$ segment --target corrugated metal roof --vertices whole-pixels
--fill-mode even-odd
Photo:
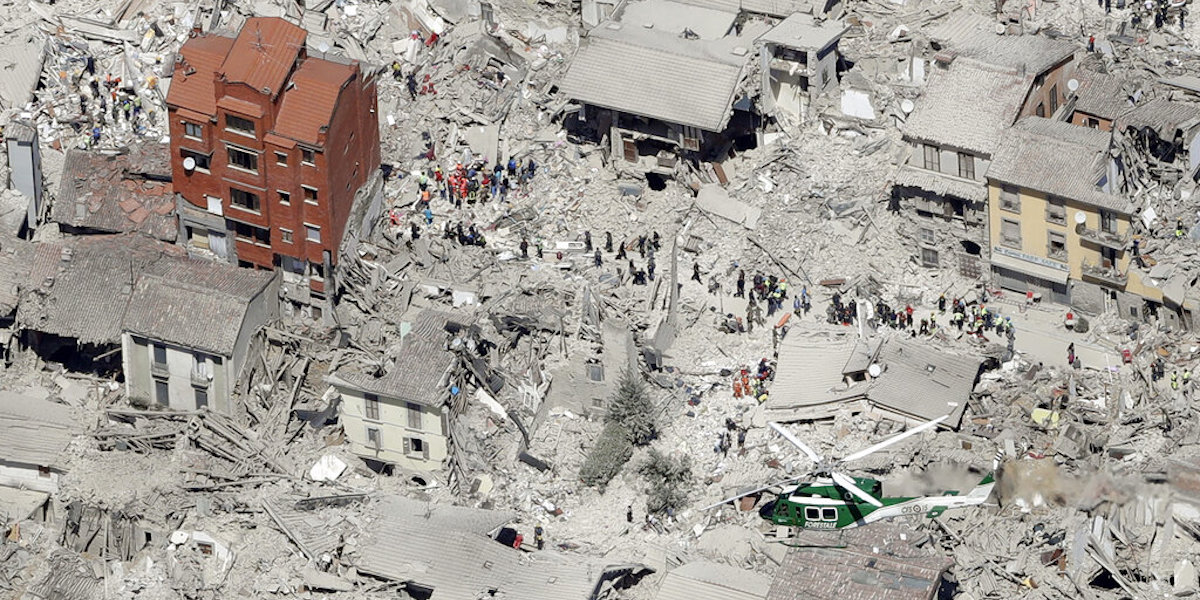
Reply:
[[[911,139],[990,156],[1003,131],[1014,123],[1029,89],[1031,78],[1018,77],[991,66],[974,61],[958,59],[946,69],[934,70],[913,112],[902,127],[903,134]]]
[[[988,171],[989,180],[1020,186],[1126,214],[1130,213],[1130,203],[1121,197],[1101,191],[1096,184],[1104,175],[1107,167],[1110,133],[1037,117],[1026,117],[1006,133],[997,150]]]
[[[228,357],[232,356],[239,333],[244,325],[249,302],[269,285],[275,275],[271,273],[206,264],[179,264],[172,270],[172,276],[143,275],[135,286],[125,314],[123,330],[147,338]]]
[[[273,133],[316,146],[321,128],[329,126],[343,85],[354,78],[355,72],[353,67],[315,58],[307,58],[292,76],[291,81],[294,85],[289,87],[284,93]]]
[[[245,83],[254,90],[274,96],[279,93],[293,67],[300,52],[305,46],[307,31],[281,18],[269,17],[254,17],[247,19],[221,67],[221,73],[227,83]]]
[[[908,417],[923,420],[930,420],[946,415],[952,416],[944,425],[954,428],[959,424],[983,362],[979,357],[952,355],[895,337],[886,340],[875,359],[885,370],[872,384],[867,394],[868,400],[874,405]]]
[[[0,460],[12,463],[47,467],[58,465],[60,456],[74,436],[76,425],[69,406],[5,391],[0,391],[0,440]]]
[[[763,600],[768,592],[771,584],[771,578],[762,574],[717,563],[698,561],[685,564],[669,572],[664,578],[655,598],[657,600],[691,600],[713,598],[719,598],[723,600]]]
[[[183,44],[179,52],[167,98],[168,105],[187,109],[209,116],[216,116],[215,73],[221,66],[234,42],[233,38],[215,34],[204,34],[192,38]]]
[[[561,85],[563,96],[593,105],[714,132],[722,131],[729,120],[742,71],[751,54],[741,57],[733,55],[729,46],[721,40],[685,40],[655,32],[632,31],[631,27],[610,23],[597,27],[577,52]]]
[[[793,48],[809,50],[820,50],[838,40],[849,28],[841,21],[829,21],[817,22],[812,15],[801,13],[794,13],[786,18],[775,27],[759,38],[759,41],[778,44]]]
[[[906,164],[900,167],[894,181],[895,185],[917,188],[942,196],[951,196],[965,200],[977,202],[983,202],[987,200],[987,187],[985,182],[974,182]]]
[[[862,396],[866,391],[866,385],[858,385],[847,388],[844,383],[843,369],[852,356],[854,345],[853,340],[835,340],[808,339],[793,333],[780,342],[776,376],[766,404],[768,419],[782,421],[817,419],[830,416],[845,402]]]

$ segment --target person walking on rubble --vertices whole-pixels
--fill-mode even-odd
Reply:
[[[529,244],[527,240],[523,238],[522,239],[519,245],[520,250],[523,258],[528,260],[528,250]]]
[[[596,248],[594,252],[594,263],[596,267],[602,266],[602,258],[600,249]]]
[[[584,231],[584,237],[585,251],[590,253],[593,249],[593,244],[591,235],[590,231]]]
[[[612,253],[613,243],[613,239],[610,231],[605,231],[605,253]]]
[[[693,262],[693,270],[691,278],[694,281],[698,282],[702,282],[701,274],[700,269],[698,262]]]
[[[744,270],[739,269],[739,273],[738,278],[736,282],[736,290],[735,297],[739,298],[744,297],[745,287],[745,277]]]
[[[622,260],[627,258],[625,245],[626,245],[625,239],[621,242],[618,246],[616,258],[618,260]]]
[[[1177,371],[1173,371],[1170,378],[1170,383],[1172,390],[1179,390],[1179,379]]]

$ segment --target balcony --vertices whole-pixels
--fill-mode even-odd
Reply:
[[[1130,240],[1130,235],[1128,231],[1123,235],[1092,228],[1081,226],[1076,227],[1076,231],[1082,240],[1104,247],[1111,248],[1118,250],[1124,250],[1127,246]]]
[[[151,361],[150,368],[152,377],[163,379],[169,378],[170,374],[168,365],[164,362]]]
[[[1090,280],[1115,287],[1124,287],[1128,281],[1128,274],[1119,271],[1113,267],[1106,267],[1094,264],[1088,261],[1084,261],[1081,266],[1082,275],[1085,280]]]

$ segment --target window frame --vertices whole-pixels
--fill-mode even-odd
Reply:
[[[256,193],[244,190],[238,188],[230,187],[230,205],[244,211],[256,214],[261,214],[261,198]],[[243,194],[248,199],[253,198],[253,206],[243,205],[237,201],[237,197],[238,193]]]
[[[364,419],[375,421],[380,421],[380,403],[379,398],[376,394],[368,393],[364,393]]]
[[[285,191],[281,190],[276,190],[278,197],[280,205],[290,206],[291,204],[290,198],[291,196],[290,192]]]
[[[156,343],[151,343],[152,353],[152,365],[159,366],[167,366],[167,349],[165,345]],[[162,358],[159,361],[160,353]]]
[[[211,173],[211,161],[212,153],[205,153],[188,148],[180,147],[180,155],[181,159],[193,158],[196,164],[195,170],[205,173]]]
[[[1046,202],[1045,216],[1047,222],[1062,225],[1066,225],[1066,200],[1056,196],[1048,196]]]
[[[820,514],[820,507],[812,506],[804,506],[804,517],[805,521],[812,521],[816,522],[821,521]]]
[[[276,164],[282,166],[288,166],[289,154],[276,151],[274,152]]]
[[[1021,207],[1020,188],[1003,183],[1000,187],[999,201],[1000,209],[1015,214],[1021,214]]]
[[[1065,233],[1057,231],[1047,231],[1047,240],[1046,255],[1049,258],[1063,262],[1068,262],[1068,241]],[[1054,250],[1056,240],[1061,241],[1061,250]]]
[[[250,137],[256,138],[256,123],[251,119],[230,113],[225,113],[225,129],[226,131]],[[236,126],[233,121],[240,121],[249,125],[249,129],[243,129]]]
[[[301,185],[304,196],[304,202],[310,205],[317,206],[319,202],[319,190],[313,186]]]
[[[318,244],[322,243],[321,238],[321,227],[319,226],[308,223],[304,223],[306,234],[305,238],[306,242],[309,242]]]
[[[157,405],[162,406],[169,406],[170,395],[169,384],[166,379],[154,377],[153,379],[154,391],[154,400]]]
[[[280,239],[282,243],[294,244],[294,231],[290,229],[280,227]]]
[[[379,427],[366,427],[367,439],[367,446],[375,450],[383,450],[384,446],[382,440],[382,429]]]
[[[836,507],[821,507],[821,515],[823,521],[829,521],[836,522],[838,517],[837,516],[838,512]],[[829,516],[830,512],[832,512],[832,517]]]
[[[316,152],[313,150],[305,148],[301,148],[301,164],[311,166],[315,166],[315,156]]]
[[[234,226],[234,236],[235,240],[263,247],[270,247],[270,230],[252,224],[230,219]],[[258,232],[266,232],[266,240],[262,241],[259,236]],[[251,234],[245,235],[241,230],[242,227],[249,228]]]
[[[976,176],[975,161],[974,155],[964,152],[957,152],[958,166],[958,177],[966,179],[975,180]]]
[[[412,402],[406,402],[407,416],[407,426],[411,429],[422,430],[423,420],[422,410],[420,405]]]
[[[204,141],[203,134],[203,127],[202,125],[185,120],[182,121],[184,128],[184,136],[185,138],[203,142]]]
[[[259,171],[257,167],[259,157],[258,152],[234,145],[226,144],[227,164],[229,168],[257,175]],[[245,158],[247,163],[252,166],[246,166],[239,162],[235,161],[235,157],[240,158]]]
[[[940,172],[940,148],[927,144],[923,144],[923,165],[926,170]]]
[[[1001,224],[1000,241],[1002,246],[1020,250],[1022,249],[1021,222],[1015,219],[1001,218]],[[1005,225],[1010,225],[1016,230],[1017,236],[1014,241],[1005,235]]]
[[[202,407],[206,408],[210,406],[210,401],[207,388],[199,387],[193,387],[194,394],[193,398],[196,410],[200,410]]]

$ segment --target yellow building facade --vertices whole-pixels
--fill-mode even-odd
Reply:
[[[1134,309],[1130,317],[1139,317],[1140,302],[1131,302],[1129,294],[1160,304],[1163,299],[1161,289],[1149,284],[1132,262],[1132,208],[1120,197],[1108,192],[1119,173],[1108,157],[1108,133],[1039,118],[1025,118],[1005,135],[988,176],[988,226],[993,282],[1009,290],[1039,294],[1045,300],[1087,308],[1097,312],[1114,305]]]

